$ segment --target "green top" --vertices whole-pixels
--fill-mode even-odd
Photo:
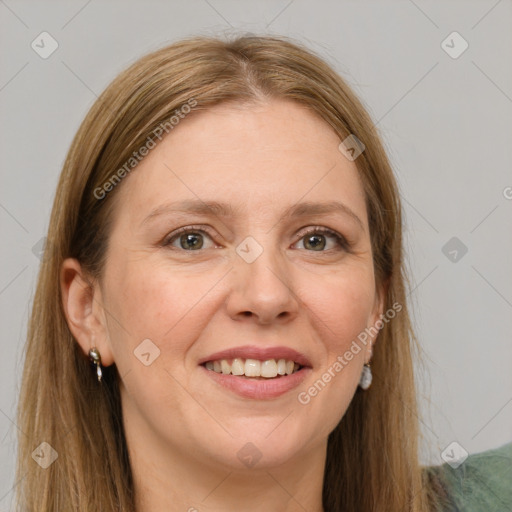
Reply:
[[[512,512],[512,442],[498,448],[470,455],[460,466],[454,468],[447,463],[437,466],[429,466],[424,468],[438,492],[446,497],[438,512]]]

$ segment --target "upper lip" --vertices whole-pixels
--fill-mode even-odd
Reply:
[[[200,365],[208,361],[214,361],[224,359],[244,358],[245,359],[256,359],[262,361],[273,359],[279,360],[280,359],[292,360],[302,366],[311,367],[311,364],[307,356],[291,348],[283,346],[269,347],[265,348],[260,346],[249,345],[226,349],[212,354],[199,360]]]

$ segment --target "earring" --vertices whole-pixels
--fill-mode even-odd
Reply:
[[[93,348],[89,350],[89,357],[92,362],[96,365],[96,369],[98,381],[101,382],[102,377],[101,362],[101,357],[99,352],[97,348]]]
[[[370,363],[365,363],[362,371],[359,383],[359,385],[363,390],[367,390],[370,386],[372,382],[372,372],[370,367]]]

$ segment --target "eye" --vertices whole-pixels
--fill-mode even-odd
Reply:
[[[304,241],[304,248],[311,252],[325,252],[333,250],[348,250],[350,246],[344,236],[328,228],[318,227],[301,232],[299,242]],[[180,229],[171,234],[162,244],[162,246],[175,248],[190,252],[210,248],[204,244],[205,237],[212,240],[208,232],[198,226],[189,226]],[[330,238],[331,244],[328,243]]]
[[[333,249],[336,250],[348,250],[349,245],[345,237],[335,231],[325,228],[317,227],[302,233],[299,242],[304,241],[305,248],[313,251],[314,252],[326,252]],[[334,240],[334,247],[329,247],[325,250],[327,245],[326,239],[329,239]]]
[[[204,236],[211,238],[209,234],[204,230],[192,226],[180,228],[180,229],[173,233],[163,242],[162,246],[172,246],[182,250],[191,251],[199,250],[204,248]],[[175,243],[176,241],[179,245],[176,247]]]

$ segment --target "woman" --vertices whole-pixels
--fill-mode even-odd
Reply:
[[[50,221],[47,254],[42,264],[29,331],[19,413],[20,438],[18,459],[19,503],[21,510],[56,511],[264,510],[269,511],[406,511],[449,510],[453,500],[436,471],[423,471],[418,462],[419,433],[412,361],[417,347],[407,310],[402,250],[400,201],[391,167],[369,116],[344,81],[317,56],[285,38],[246,36],[228,42],[202,37],[186,39],[144,57],[120,74],[94,104],[76,135],[63,168]]]

